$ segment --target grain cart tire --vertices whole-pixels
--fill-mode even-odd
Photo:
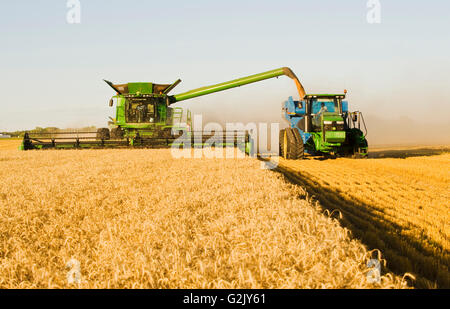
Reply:
[[[110,138],[110,132],[108,128],[100,128],[97,130],[97,134],[96,136],[98,140],[109,140]]]
[[[304,145],[303,140],[301,136],[299,131],[296,129],[292,129],[294,137],[295,137],[296,141],[296,148],[295,159],[303,159],[304,155]]]
[[[123,139],[124,135],[124,134],[123,130],[119,127],[111,129],[110,136],[111,139]]]

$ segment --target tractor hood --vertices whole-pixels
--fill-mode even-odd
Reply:
[[[338,113],[330,112],[326,112],[324,113],[323,114],[323,119],[324,123],[327,122],[337,122],[342,121],[343,123],[343,119]]]
[[[346,138],[346,133],[344,129],[344,120],[338,113],[334,113],[324,112],[322,119],[322,129],[323,133],[324,141],[330,143],[343,143]]]

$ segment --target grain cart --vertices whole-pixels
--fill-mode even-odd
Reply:
[[[284,118],[289,122],[289,127],[280,131],[280,152],[281,156],[287,159],[301,159],[306,152],[313,155],[338,156],[349,156],[363,158],[367,158],[368,154],[368,143],[366,139],[367,131],[362,113],[358,111],[354,112],[348,112],[348,102],[344,101],[347,90],[342,94],[310,94],[306,95],[299,101],[294,101],[291,96],[283,104],[282,108]],[[361,124],[363,125],[365,132],[361,131]]]
[[[188,110],[184,117],[187,121],[183,122],[183,108],[170,106],[174,103],[249,84],[284,75],[288,76],[294,80],[301,97],[305,95],[304,89],[295,75],[288,67],[278,69],[192,90],[174,95],[169,94],[182,80],[178,80],[171,84],[159,84],[147,82],[137,82],[122,84],[115,84],[109,81],[104,80],[116,93],[109,102],[110,107],[115,106],[115,117],[109,122],[110,128],[102,128],[94,132],[26,132],[20,149],[75,148],[126,147],[149,147],[153,148],[170,147],[174,142],[193,145],[213,143],[217,146],[238,146],[247,152],[252,148],[251,140],[247,132],[236,132],[231,136],[227,134],[197,134],[192,131],[191,116]],[[195,139],[196,135],[201,135],[201,140]]]

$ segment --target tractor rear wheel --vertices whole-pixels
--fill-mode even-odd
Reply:
[[[299,131],[296,129],[292,129],[296,142],[296,159],[303,159],[304,155],[304,145],[303,140],[301,136]]]
[[[109,140],[110,138],[110,132],[108,128],[100,128],[97,130],[97,134],[96,136],[98,140]]]
[[[287,128],[280,131],[280,136],[279,140],[280,148],[280,154],[283,158],[288,159],[294,160],[303,158],[304,148],[303,141],[299,133],[296,129],[291,128]]]

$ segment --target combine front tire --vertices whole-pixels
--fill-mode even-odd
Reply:
[[[110,132],[108,128],[100,128],[97,130],[97,134],[96,136],[98,140],[109,140],[110,138]]]
[[[170,128],[166,128],[158,132],[158,137],[161,138],[167,139],[172,137],[172,129]]]
[[[124,134],[123,130],[119,127],[111,129],[110,135],[111,139],[123,139],[124,135]]]

